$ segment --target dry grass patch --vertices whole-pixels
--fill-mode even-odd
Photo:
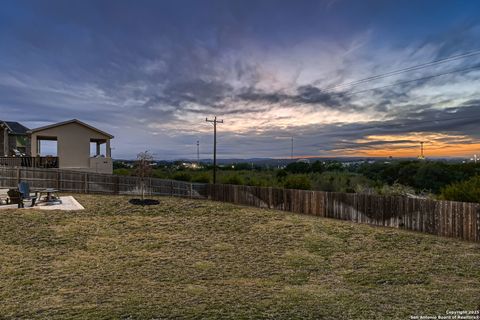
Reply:
[[[415,233],[292,214],[270,210],[262,210],[214,202],[172,198],[159,198],[160,206],[142,207],[130,205],[127,197],[77,195],[86,210],[77,212],[23,211],[1,211],[0,224],[0,315],[4,318],[92,319],[105,318],[147,319],[156,318],[247,318],[374,319],[405,319],[414,314],[441,314],[448,310],[469,310],[480,308],[480,245]]]

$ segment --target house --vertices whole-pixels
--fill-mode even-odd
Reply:
[[[111,156],[111,150],[110,141],[114,136],[76,119],[66,121],[53,124],[30,130],[20,124],[13,126],[9,126],[8,132],[9,146],[9,151],[5,158],[1,158],[0,165],[9,165],[33,167],[51,167],[63,169],[113,174],[113,164]],[[53,154],[46,156],[42,156],[42,149],[47,142],[50,146],[48,152]],[[21,154],[16,153],[14,150],[23,151]],[[12,122],[5,122],[3,123],[9,124]],[[4,134],[8,131],[4,129]],[[14,138],[19,136],[23,138]],[[19,130],[24,127],[23,131]]]
[[[7,121],[0,120],[0,156],[5,156],[5,157],[25,155],[29,153],[29,149],[28,136],[27,132],[29,129],[21,124],[17,122]]]

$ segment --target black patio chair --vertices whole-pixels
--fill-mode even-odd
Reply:
[[[38,196],[37,192],[34,193],[34,195],[31,194],[29,184],[26,182],[20,182],[18,185],[18,189],[20,193],[20,200],[18,204],[18,208],[23,208],[25,207],[24,202],[25,200],[30,201],[31,201],[31,207],[34,207],[35,204]]]

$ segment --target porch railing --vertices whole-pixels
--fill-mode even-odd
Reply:
[[[27,156],[23,157],[0,157],[0,166],[16,167],[37,168],[58,168],[58,157],[30,157]]]

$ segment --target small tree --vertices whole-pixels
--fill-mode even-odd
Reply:
[[[151,163],[153,160],[153,156],[147,151],[138,154],[137,157],[135,164],[135,175],[139,177],[140,178],[141,188],[141,200],[143,201],[145,200],[146,178],[150,177],[152,173],[152,168]]]

